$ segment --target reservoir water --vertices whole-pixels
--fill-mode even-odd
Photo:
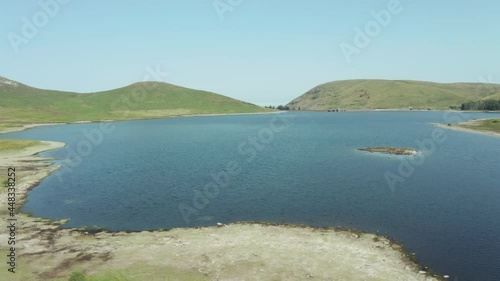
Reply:
[[[240,221],[256,221],[324,226],[338,226],[385,234],[404,243],[422,264],[458,280],[500,280],[500,138],[491,136],[442,129],[432,126],[429,122],[446,123],[477,118],[499,118],[500,114],[487,113],[403,112],[292,112],[281,114],[195,117],[107,123],[94,123],[41,127],[22,132],[6,134],[1,138],[61,141],[68,144],[65,148],[47,152],[41,156],[58,158],[57,163],[63,167],[30,192],[23,211],[42,217],[71,219],[65,227],[97,226],[112,230],[147,230],[210,225]],[[358,151],[357,147],[400,146],[430,152],[419,156],[391,156]]]

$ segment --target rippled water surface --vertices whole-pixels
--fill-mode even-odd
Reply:
[[[113,230],[135,230],[212,225],[218,222],[252,221],[281,222],[319,226],[340,226],[387,234],[403,242],[411,252],[415,252],[419,261],[441,273],[463,280],[500,280],[500,138],[449,130],[437,131],[429,122],[448,123],[448,119],[500,117],[496,114],[476,113],[458,117],[457,113],[431,112],[359,112],[325,113],[294,112],[282,114],[198,117],[109,123],[101,139],[94,133],[105,124],[85,124],[44,127],[2,136],[12,138],[63,141],[69,146],[41,155],[59,158],[60,170],[46,179],[29,193],[28,202],[22,209],[42,217],[71,219],[66,227],[98,226]],[[357,148],[377,146],[400,146],[418,149],[423,140],[429,149],[435,145],[435,151],[422,159],[357,152]],[[392,190],[386,179],[387,174],[395,176],[395,186]]]

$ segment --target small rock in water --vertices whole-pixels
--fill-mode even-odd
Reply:
[[[218,222],[217,225],[218,227],[222,227],[224,225],[222,223]]]
[[[442,276],[446,279],[448,279],[450,277],[447,275]]]

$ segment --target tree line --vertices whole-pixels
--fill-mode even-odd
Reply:
[[[495,100],[491,99],[491,100],[471,101],[472,102],[463,103],[461,106],[461,110],[482,110],[495,111],[500,110],[500,100]]]
[[[300,105],[297,109],[294,107],[290,108],[289,106],[285,105],[286,106],[280,105],[276,107],[274,106],[265,106],[265,108],[275,109],[287,111],[285,110],[301,110]]]

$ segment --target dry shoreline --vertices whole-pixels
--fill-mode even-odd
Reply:
[[[137,280],[163,280],[167,277],[177,280],[303,280],[307,279],[320,280],[439,280],[419,272],[421,267],[411,261],[411,256],[406,253],[401,246],[384,237],[348,230],[322,229],[307,227],[246,223],[240,223],[217,227],[174,229],[167,231],[147,231],[131,233],[119,232],[106,232],[92,233],[77,229],[62,229],[54,222],[17,213],[17,232],[16,237],[17,271],[15,275],[2,268],[0,280],[67,280],[70,273],[75,270],[81,270],[89,274],[105,274],[102,276],[123,276]],[[63,143],[45,142],[41,145],[20,151],[0,154],[0,168],[3,175],[8,166],[16,166],[17,200],[24,199],[28,191],[56,169],[36,154],[42,151],[63,147]],[[9,232],[3,227],[0,231],[0,241],[8,241]],[[5,257],[8,252],[6,243],[1,243],[0,248],[1,255]],[[6,206],[6,190],[0,193],[2,206]],[[1,210],[1,218],[4,222],[7,215]]]
[[[83,120],[72,122],[63,122],[43,123],[39,123],[25,124],[21,126],[13,127],[7,127],[0,131],[0,134],[16,132],[22,131],[38,127],[45,126],[63,125],[76,124],[99,123],[112,122],[139,121],[144,120],[151,120],[173,118],[178,118],[199,117],[222,116],[227,116],[250,115],[273,114],[279,114],[287,112],[285,111],[272,111],[268,112],[264,112],[242,113],[233,113],[211,114],[203,114],[181,115],[170,116],[158,117],[153,117],[132,119],[116,120],[97,120],[95,121]]]
[[[483,119],[476,119],[463,122],[450,124],[434,123],[430,123],[430,124],[440,128],[471,133],[485,135],[489,136],[500,137],[500,133],[498,133],[490,131],[475,129],[473,129],[469,127],[462,127],[465,126],[477,126],[480,122],[486,120],[495,119],[497,118],[485,118]]]

